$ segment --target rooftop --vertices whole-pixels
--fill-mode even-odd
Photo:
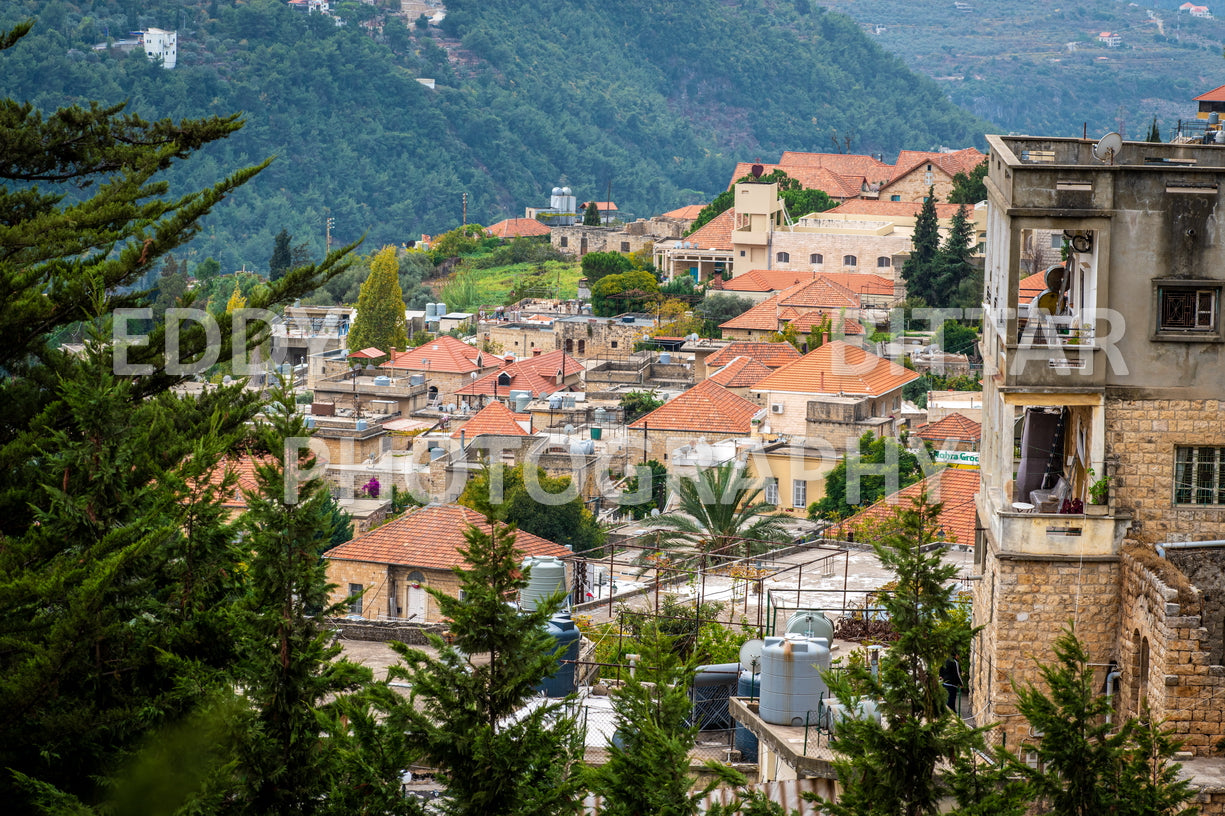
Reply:
[[[751,357],[744,356],[736,358],[718,371],[707,378],[727,388],[746,388],[751,387],[771,373],[772,369]]]
[[[762,409],[759,405],[732,392],[717,383],[707,379],[656,409],[628,426],[631,429],[666,430],[696,433],[716,433],[749,434],[751,429],[750,420]]]
[[[925,425],[915,431],[913,435],[918,438],[938,444],[950,440],[971,441],[976,442],[980,441],[982,428],[981,424],[972,420],[960,413],[954,412],[936,422]]]
[[[708,368],[725,366],[737,357],[744,356],[753,358],[772,370],[798,359],[802,356],[798,350],[788,342],[733,341],[718,352],[710,356],[706,361]]]
[[[776,391],[808,393],[862,395],[876,397],[893,391],[919,377],[918,373],[839,340],[835,340],[825,344],[796,361],[777,370],[753,387],[758,391]]]
[[[462,438],[473,439],[481,435],[510,436],[526,436],[530,433],[520,424],[521,418],[530,425],[531,419],[530,415],[516,415],[501,402],[495,401],[488,404],[452,433],[451,438]]]
[[[939,529],[943,530],[942,541],[971,547],[975,541],[976,515],[975,496],[979,489],[980,475],[979,470],[945,468],[887,497],[839,523],[838,529],[843,535],[846,531],[863,529],[892,517],[897,509],[910,509],[911,502],[925,492],[933,503],[943,504],[938,519]]]

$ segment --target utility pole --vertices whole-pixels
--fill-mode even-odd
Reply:
[[[465,191],[462,195],[462,226],[466,226],[467,220],[468,195]]]
[[[332,216],[325,219],[325,240],[326,246],[325,253],[330,253],[332,245],[332,239],[331,232],[335,225],[335,220]]]

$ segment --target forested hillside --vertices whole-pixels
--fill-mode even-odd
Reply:
[[[693,0],[687,3],[581,0],[545,5],[517,0],[450,0],[441,29],[385,14],[388,4],[333,3],[346,24],[288,9],[285,0],[8,0],[0,5],[0,26],[35,15],[41,19],[32,34],[0,57],[2,92],[46,110],[72,101],[130,102],[131,109],[149,118],[240,112],[247,124],[237,135],[204,151],[175,179],[186,190],[214,182],[224,171],[275,156],[277,161],[213,214],[185,254],[190,264],[215,256],[224,269],[265,270],[276,234],[284,228],[320,256],[326,218],[334,218],[336,242],[367,236],[368,248],[443,231],[461,223],[463,193],[468,194],[468,222],[489,223],[547,203],[550,188],[564,181],[581,200],[611,197],[624,211],[641,216],[708,199],[725,187],[736,160],[775,159],[781,150],[880,152],[978,144],[988,126],[950,105],[934,82],[911,73],[874,44],[851,19],[800,0]],[[130,53],[92,48],[148,25],[179,31],[178,66],[171,71],[149,63],[139,49]]]
[[[1084,0],[1074,3],[1052,3],[1041,0],[1011,0],[1007,2],[916,0],[902,3],[879,0],[813,0],[825,8],[853,16],[877,44],[904,59],[915,70],[935,79],[955,103],[997,124],[1002,132],[1081,137],[1085,127],[1094,139],[1113,128],[1131,139],[1145,139],[1155,116],[1163,139],[1173,135],[1179,119],[1195,117],[1194,97],[1224,83],[1225,9],[1208,4],[1215,17],[1195,17],[1178,9],[1183,0]],[[1111,45],[1101,39],[1104,33],[1118,36]]]

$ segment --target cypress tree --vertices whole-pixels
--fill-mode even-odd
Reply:
[[[283,229],[275,236],[273,252],[268,264],[269,268],[269,280],[274,281],[279,280],[293,266],[293,251],[291,247],[291,237],[287,230]]]
[[[600,226],[601,222],[600,212],[595,201],[590,201],[587,206],[584,213],[583,222],[583,226]]]
[[[976,281],[981,294],[981,272],[971,259],[973,249],[971,242],[974,236],[974,223],[969,219],[965,204],[961,205],[952,220],[949,232],[930,265],[930,278],[933,287],[929,297],[924,297],[930,307],[944,307],[953,305],[960,295],[972,298]],[[971,300],[970,305],[979,301]]]
[[[408,343],[404,299],[398,275],[398,264],[395,247],[387,246],[378,252],[371,262],[369,275],[361,287],[357,307],[357,315],[352,325],[348,341],[351,352],[373,347],[390,353],[392,348],[405,349]]]
[[[940,246],[938,221],[934,188],[930,187],[916,221],[913,234],[911,255],[904,263],[901,274],[907,285],[907,296],[913,300],[920,300],[929,305],[933,305],[938,297],[937,289],[933,279],[934,265]]]

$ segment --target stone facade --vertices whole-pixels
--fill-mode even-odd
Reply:
[[[636,225],[632,224],[625,227],[554,226],[551,230],[550,240],[553,247],[564,253],[576,255],[580,257],[590,252],[609,252],[628,253],[650,248],[656,240],[662,240],[668,236],[657,236],[638,229],[629,230]]]
[[[329,603],[344,603],[351,595],[351,590],[360,585],[362,593],[361,606],[360,617],[373,620],[390,619],[407,620],[412,613],[414,603],[424,604],[425,615],[423,622],[434,622],[440,620],[441,616],[437,601],[423,589],[429,587],[453,596],[457,595],[459,586],[457,577],[450,570],[432,570],[409,567],[327,559],[328,582],[335,585],[329,596]],[[419,615],[410,619],[417,622]]]
[[[551,325],[535,325],[520,323],[496,323],[486,322],[481,324],[478,334],[481,344],[492,343],[499,354],[526,357],[537,351],[544,352],[556,350],[561,347]]]
[[[595,357],[625,357],[633,353],[634,345],[655,327],[654,321],[648,318],[636,317],[630,323],[618,318],[599,318],[577,317],[555,320],[554,331],[558,348],[579,359]]]

